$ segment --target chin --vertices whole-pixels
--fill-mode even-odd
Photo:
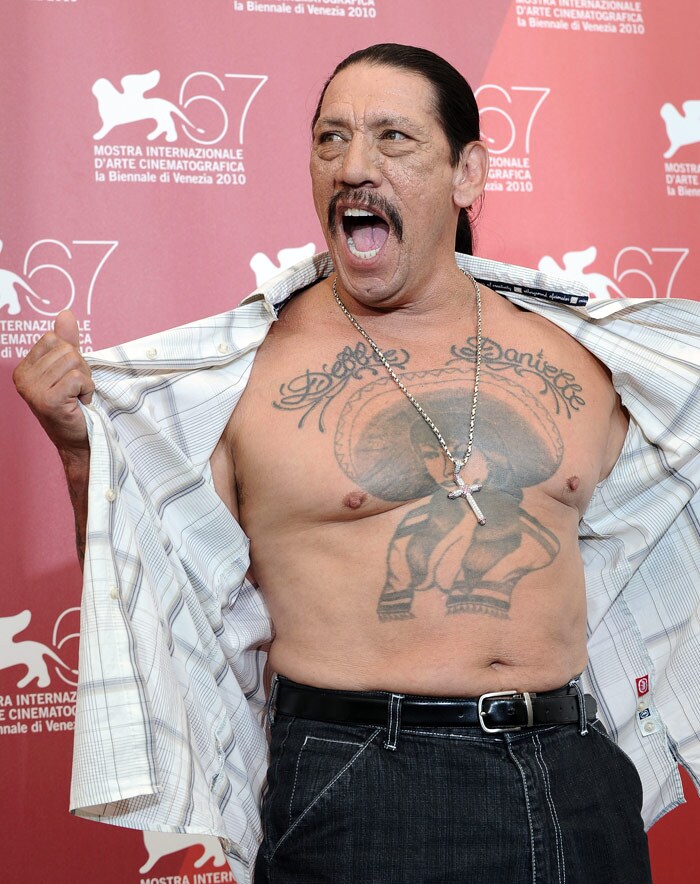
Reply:
[[[356,290],[368,293],[375,292],[379,294],[396,285],[397,267],[396,261],[388,249],[382,249],[377,255],[370,259],[359,258],[352,254],[344,244],[340,244],[338,248],[331,249],[331,256],[337,273],[344,288],[352,292]]]

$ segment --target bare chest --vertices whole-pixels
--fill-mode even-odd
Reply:
[[[401,389],[365,342],[350,334],[345,346],[328,346],[319,341],[310,346],[278,336],[263,347],[246,391],[232,419],[237,483],[242,516],[252,529],[291,523],[322,524],[385,514],[417,503],[440,508],[449,495],[496,520],[508,520],[523,503],[539,508],[571,507],[582,512],[598,480],[605,450],[611,394],[590,356],[577,345],[538,347],[526,336],[489,336],[483,340],[476,404],[474,399],[476,340],[468,339],[432,348],[404,346],[389,348],[384,353],[405,390]],[[459,471],[454,463],[467,461]]]

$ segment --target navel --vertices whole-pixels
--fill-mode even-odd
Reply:
[[[366,501],[368,494],[362,491],[353,491],[346,495],[343,500],[343,505],[351,509],[356,509],[362,506],[362,504]]]

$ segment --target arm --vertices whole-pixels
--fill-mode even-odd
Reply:
[[[239,520],[239,513],[234,461],[229,436],[230,420],[210,457],[210,463],[215,491],[236,519]]]
[[[235,464],[231,434],[231,423],[230,419],[210,458],[210,464],[215,491],[237,521],[241,523],[238,494],[238,486],[236,481]],[[251,564],[246,576],[254,585],[258,585]]]
[[[77,321],[69,310],[58,314],[53,331],[44,335],[17,366],[13,373],[13,380],[18,391],[28,404],[59,453],[63,464],[75,517],[77,551],[82,568],[84,560],[87,513],[87,495],[89,475],[89,444],[86,423],[78,402],[89,403],[94,389],[89,367],[79,352],[79,333]]]
[[[612,381],[610,385],[613,392],[613,403],[610,418],[610,422],[606,448],[598,481],[601,482],[608,477],[620,456],[626,437],[629,425],[629,415],[626,409],[622,404],[620,397],[612,387]]]

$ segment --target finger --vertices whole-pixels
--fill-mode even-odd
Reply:
[[[95,389],[95,385],[90,376],[89,381],[85,383],[83,388],[84,392],[78,396],[79,401],[84,404],[89,405],[92,400],[92,394]]]
[[[46,355],[41,364],[42,370],[42,383],[48,394],[54,397],[58,395],[59,399],[77,398],[85,404],[90,404],[95,386],[90,368],[75,347],[64,343],[59,355],[59,348]]]
[[[60,338],[75,347],[79,347],[80,340],[78,323],[72,311],[65,310],[60,312],[56,318],[54,325],[55,334]]]
[[[67,346],[66,342],[60,338],[53,332],[47,332],[35,343],[24,358],[17,365],[31,367],[44,357],[49,352],[60,346]]]
[[[85,362],[76,348],[56,336],[53,332],[49,332],[38,341],[24,360],[18,364],[15,370],[16,382],[19,386],[32,386],[38,383],[48,386],[56,382],[61,375],[72,368],[78,367]]]
[[[79,398],[86,394],[91,394],[94,389],[94,385],[90,368],[80,354],[72,347],[65,345],[66,349],[58,356],[55,351],[47,355],[41,363],[42,371],[42,382],[47,389],[59,385],[69,373],[73,379],[72,389],[76,389],[71,395]],[[79,380],[79,386],[75,386]]]
[[[94,387],[89,366],[75,347],[58,338],[54,333],[50,333],[54,341],[54,345],[32,364],[26,361],[18,365],[12,376],[18,391],[26,401],[40,410],[45,397],[54,395],[54,388],[71,372],[74,376],[73,387],[75,388],[74,397],[87,395],[86,404],[91,400],[90,395]],[[76,387],[75,378],[82,378],[81,383]]]
[[[46,404],[53,408],[59,408],[71,404],[75,407],[75,400],[78,399],[82,402],[89,403],[95,388],[91,375],[80,369],[74,369],[65,373],[46,391],[45,398]]]

